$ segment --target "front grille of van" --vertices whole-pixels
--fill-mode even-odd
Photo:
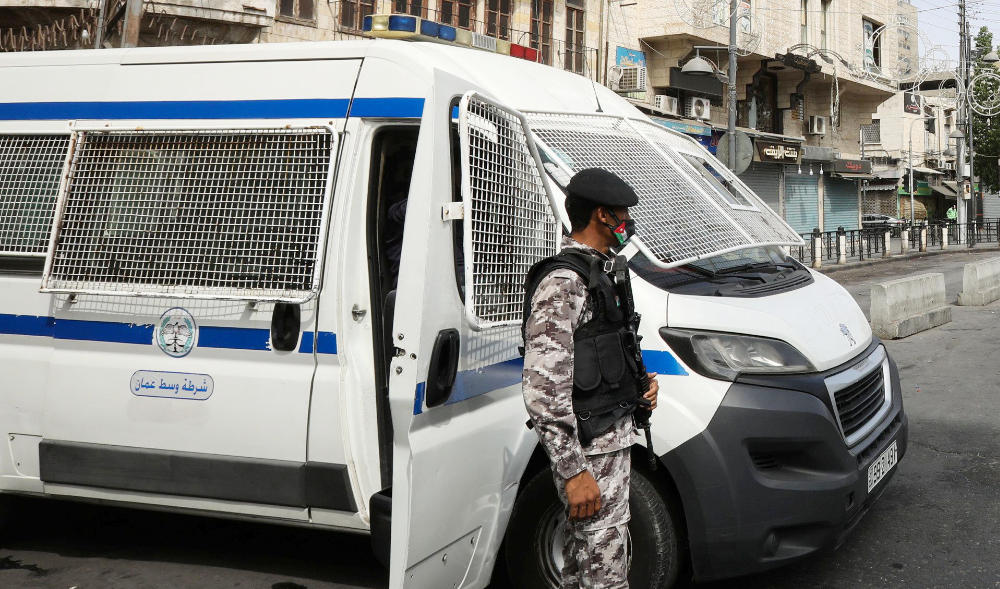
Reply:
[[[872,431],[888,411],[891,401],[891,396],[885,380],[885,369],[886,357],[884,348],[879,347],[873,353],[856,365],[826,380],[837,420],[841,428],[843,435],[849,446],[853,446]]]

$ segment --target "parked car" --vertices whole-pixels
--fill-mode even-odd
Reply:
[[[889,227],[887,228],[901,227],[905,225],[906,221],[888,215],[880,214],[864,214],[862,217],[862,228],[876,228]]]

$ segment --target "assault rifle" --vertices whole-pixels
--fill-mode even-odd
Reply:
[[[648,461],[651,470],[656,470],[657,461],[652,442],[650,421],[651,413],[651,402],[643,397],[651,383],[642,356],[640,343],[642,338],[637,334],[641,316],[636,311],[626,255],[620,253],[613,260],[605,263],[605,271],[612,275],[619,300],[619,307],[626,317],[627,330],[623,337],[623,344],[626,354],[632,357],[635,370],[635,377],[638,387],[637,409],[634,414],[635,425],[644,431],[647,445]]]

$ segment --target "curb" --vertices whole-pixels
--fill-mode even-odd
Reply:
[[[952,249],[910,253],[905,256],[899,254],[895,254],[889,258],[882,258],[872,259],[839,265],[823,266],[817,269],[811,268],[825,274],[831,274],[844,271],[884,264],[903,261],[907,261],[913,259],[942,255],[977,252],[983,252],[1000,251],[1000,245],[994,245],[989,247],[978,247],[970,249],[966,247],[962,249]]]

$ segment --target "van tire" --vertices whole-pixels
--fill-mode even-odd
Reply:
[[[516,501],[506,533],[503,556],[509,587],[520,589],[556,589],[558,585],[558,572],[552,556],[553,530],[564,509],[557,495],[550,470],[546,468],[537,474],[527,483]],[[680,569],[680,556],[676,520],[666,501],[643,471],[633,468],[631,477],[630,496],[631,520],[629,526],[632,565],[629,575],[630,589],[668,589],[674,585]]]

